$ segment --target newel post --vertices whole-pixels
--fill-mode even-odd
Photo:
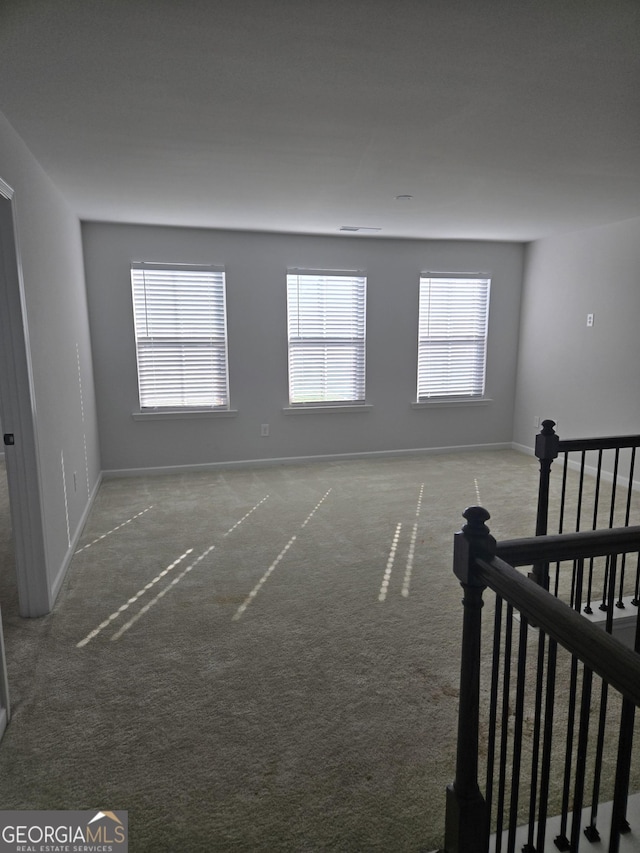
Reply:
[[[557,458],[559,451],[559,437],[554,430],[555,422],[551,420],[543,420],[541,432],[536,436],[535,449],[535,455],[539,459],[540,469],[539,487],[535,536],[547,535],[549,496],[550,473],[553,460]],[[549,582],[548,563],[538,563],[533,566],[530,576],[541,586],[545,589],[549,589]]]
[[[463,587],[463,629],[461,654],[459,714],[455,781],[446,788],[445,853],[485,853],[488,842],[488,817],[486,803],[478,784],[481,611],[483,604],[482,596],[485,586],[478,577],[475,562],[476,557],[491,558],[495,553],[495,542],[485,523],[491,515],[481,507],[468,507],[462,515],[468,522],[454,538],[454,573]]]

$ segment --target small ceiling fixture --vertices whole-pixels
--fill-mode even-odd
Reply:
[[[395,196],[395,200],[402,201],[408,201],[413,199],[413,196],[409,194],[401,194]]]
[[[382,230],[382,227],[355,226],[345,226],[340,226],[339,231],[348,232],[378,232]]]

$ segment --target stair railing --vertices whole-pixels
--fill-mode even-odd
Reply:
[[[618,853],[620,834],[628,829],[626,814],[635,706],[640,706],[640,655],[585,619],[574,606],[569,606],[515,568],[573,560],[581,583],[585,561],[600,557],[610,558],[613,576],[619,556],[640,551],[640,526],[533,537],[496,543],[485,523],[490,514],[482,507],[470,507],[463,513],[467,523],[454,539],[454,572],[464,589],[459,716],[455,782],[447,788],[445,839],[445,853],[487,853],[490,833],[494,829],[495,853],[499,853],[505,837],[507,852],[514,851],[522,812],[528,809],[527,840],[522,849],[530,853],[545,850],[548,801],[557,706],[565,692],[556,682],[558,650],[566,649],[572,670],[582,666],[582,679],[572,679],[572,690],[580,694],[577,730],[570,714],[567,720],[567,743],[577,741],[576,762],[569,770],[568,784],[572,787],[572,824],[564,821],[554,843],[561,850],[579,850],[594,675],[621,697],[621,717],[618,731],[609,853]],[[482,608],[484,591],[488,588],[496,594],[490,684],[490,696],[486,739],[486,774],[484,795],[479,785]],[[534,731],[530,746],[534,754],[525,761],[523,727],[526,691],[535,693]],[[531,662],[527,655],[527,641],[531,627],[538,631],[537,668],[530,679]],[[520,615],[517,643],[514,637],[513,613]],[[518,646],[513,683],[511,654]]]
[[[542,428],[535,441],[535,456],[539,459],[540,471],[537,504],[535,535],[547,535],[551,526],[558,533],[628,526],[631,520],[636,452],[640,445],[640,435],[626,435],[592,438],[562,439],[555,432],[555,422],[549,419],[542,421]],[[552,466],[558,456],[561,470],[557,499],[557,514],[551,514]],[[548,565],[539,564],[533,567],[533,576],[539,584],[549,589]],[[572,468],[577,472],[577,482],[572,490],[569,485],[569,472]],[[640,583],[640,564],[635,579],[636,592]],[[587,607],[591,603],[588,594]],[[556,573],[556,596],[558,578]]]
[[[535,454],[540,463],[540,470],[535,535],[627,526],[640,523],[640,502],[634,477],[637,450],[640,446],[640,435],[621,435],[592,438],[562,439],[556,434],[554,420],[544,420],[535,444]],[[570,571],[561,571],[561,563],[550,564],[537,562],[532,568],[532,577],[540,584],[601,625],[608,632],[624,638],[627,644],[633,644],[634,624],[637,620],[640,597],[640,554],[635,557],[635,567],[623,553],[618,561],[609,555],[601,560],[589,559],[586,564],[574,563]],[[598,715],[598,734],[595,750],[593,779],[589,795],[591,812],[585,834],[592,842],[599,839],[598,823],[601,795],[601,772],[607,758],[605,751],[605,732],[609,723],[609,685],[601,682]],[[561,812],[564,838],[570,802],[569,770],[575,760],[574,747],[568,737],[565,761],[565,782]],[[569,677],[570,717],[573,722],[577,712],[577,666],[574,661]],[[540,656],[544,654],[544,636],[539,643]],[[542,684],[537,684],[537,692],[542,691]],[[568,842],[558,847],[566,850]],[[626,724],[631,732],[632,720]]]

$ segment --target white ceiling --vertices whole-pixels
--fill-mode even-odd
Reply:
[[[0,0],[0,108],[82,219],[333,234],[343,225],[380,227],[380,236],[523,240],[640,216],[640,2],[631,0],[174,0]]]

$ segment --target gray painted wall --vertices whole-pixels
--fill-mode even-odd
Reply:
[[[565,438],[640,433],[640,278],[640,218],[535,242],[527,248],[523,295],[514,428],[514,442],[531,448],[536,416],[558,420],[558,433]],[[594,313],[594,326],[587,328],[588,313]]]
[[[6,119],[0,113],[0,177],[15,190],[14,206],[23,277],[37,429],[37,460],[43,517],[47,576],[51,590],[56,593],[72,551],[73,540],[79,530],[100,474],[99,447],[80,229],[79,222],[53,184]]]
[[[481,242],[385,240],[356,237],[319,237],[84,223],[83,239],[103,471],[251,460],[501,443],[511,442],[523,257],[521,244]],[[237,418],[134,421],[131,414],[138,408],[135,348],[131,305],[130,262],[135,261],[225,264],[227,288],[231,407],[238,410]],[[288,403],[285,271],[290,267],[366,270],[368,278],[367,305],[367,401],[374,407],[367,413],[285,415],[283,409]],[[494,402],[484,407],[411,409],[416,393],[418,276],[421,271],[488,271],[492,278],[488,359],[487,394]],[[260,424],[270,424],[270,437],[260,438]]]

